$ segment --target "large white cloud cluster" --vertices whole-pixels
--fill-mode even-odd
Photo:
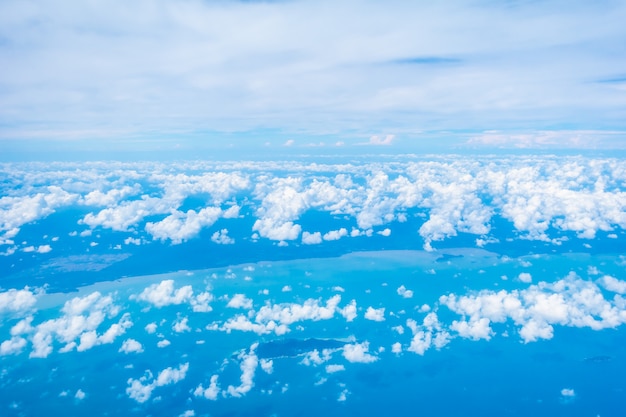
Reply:
[[[304,321],[316,321],[332,319],[337,312],[342,315],[349,321],[353,320],[356,313],[356,305],[355,301],[342,308],[337,307],[341,301],[341,295],[335,295],[324,303],[319,299],[307,299],[302,304],[290,303],[272,304],[268,302],[257,311],[251,310],[248,315],[239,314],[227,320],[219,329],[229,332],[233,330],[254,332],[258,334],[265,334],[274,333],[280,336],[290,331],[289,326],[294,323]],[[230,306],[252,308],[251,300],[245,303],[246,299],[237,295],[228,304],[232,304],[234,300],[238,300],[236,304]]]
[[[49,319],[34,326],[34,316],[29,316],[21,320],[11,328],[11,339],[4,341],[0,347],[0,354],[19,354],[27,344],[27,339],[32,345],[31,358],[44,358],[50,355],[53,351],[55,341],[63,345],[58,352],[68,352],[75,349],[80,352],[88,350],[98,345],[113,343],[117,338],[125,333],[133,324],[128,313],[123,314],[117,322],[110,324],[105,330],[100,330],[106,319],[112,319],[120,314],[120,307],[114,304],[113,299],[110,295],[104,296],[97,291],[83,297],[76,297],[66,302],[61,310],[62,315],[57,318]]]
[[[618,159],[535,156],[531,157],[450,157],[446,159],[419,160],[414,158],[389,162],[365,162],[359,165],[282,162],[178,163],[166,167],[158,163],[118,163],[112,173],[96,163],[79,164],[86,178],[76,175],[76,164],[57,164],[53,172],[41,165],[3,164],[23,187],[2,189],[5,195],[0,199],[0,245],[12,245],[21,227],[71,205],[83,205],[93,210],[80,218],[80,223],[93,229],[102,227],[121,232],[144,233],[150,239],[179,244],[195,237],[204,229],[210,228],[220,219],[235,219],[242,216],[252,216],[252,233],[277,242],[296,241],[311,245],[350,236],[375,236],[374,229],[384,236],[392,235],[393,222],[403,222],[415,216],[424,217],[416,232],[424,240],[426,249],[432,248],[432,243],[462,233],[475,234],[483,242],[494,241],[490,235],[494,217],[508,221],[521,238],[558,242],[561,232],[572,232],[582,239],[593,239],[599,231],[608,232],[626,228],[626,193],[624,189],[626,162]],[[303,214],[311,212],[323,213],[345,221],[345,227],[310,230],[302,221]],[[216,243],[232,243],[221,228],[212,232]],[[191,208],[184,206],[190,196],[205,202]]]
[[[200,293],[195,296],[191,285],[186,285],[179,288],[175,288],[175,282],[171,279],[163,280],[159,283],[150,285],[146,288],[138,295],[132,297],[132,298],[147,302],[159,308],[171,305],[179,305],[187,302],[195,312],[209,312],[213,310],[210,304],[214,297],[210,292],[206,291]]]
[[[462,315],[462,319],[453,321],[450,328],[461,337],[475,339],[489,339],[494,333],[491,323],[503,323],[510,320],[519,328],[519,335],[527,343],[542,339],[552,339],[554,332],[554,325],[577,327],[586,327],[596,330],[616,327],[626,323],[626,300],[618,293],[608,300],[596,283],[582,279],[572,272],[566,277],[553,283],[541,282],[524,290],[502,291],[481,291],[476,294],[460,296],[453,294],[442,296],[439,302],[458,314]],[[626,284],[622,281],[613,278],[608,289],[613,291],[622,289]],[[607,280],[605,276],[600,283],[606,287]]]

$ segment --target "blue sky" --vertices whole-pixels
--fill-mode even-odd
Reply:
[[[364,149],[364,145],[387,146],[403,151],[445,144],[451,148],[626,148],[626,3],[619,1],[468,1],[430,2],[316,1],[245,2],[158,1],[65,2],[62,7],[51,1],[2,1],[0,13],[0,151],[71,150],[171,151],[177,149],[275,149],[282,148]]]

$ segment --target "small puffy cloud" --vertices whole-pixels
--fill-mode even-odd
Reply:
[[[325,367],[326,372],[330,374],[346,370],[344,365],[336,364],[330,364]]]
[[[194,391],[194,396],[199,397],[203,397],[207,399],[215,401],[217,398],[221,390],[218,384],[218,375],[213,375],[210,380],[210,384],[208,388],[205,389],[202,384],[197,387]]]
[[[235,239],[231,238],[228,234],[228,230],[224,228],[219,231],[215,232],[211,237],[211,239],[214,243],[227,245],[229,244],[233,244],[235,243]]]
[[[143,352],[143,347],[141,343],[134,339],[130,338],[125,340],[122,344],[121,349],[120,347],[119,352],[122,352],[126,354],[133,353],[139,353]]]
[[[162,348],[169,346],[172,343],[169,340],[165,339],[164,339],[157,342],[157,347]]]
[[[202,228],[210,226],[216,222],[222,214],[222,210],[218,207],[207,207],[197,212],[193,210],[189,210],[185,213],[176,211],[159,222],[148,222],[145,227],[145,230],[152,235],[154,239],[164,241],[169,239],[174,244],[179,244],[192,238],[198,235]]]
[[[318,232],[310,233],[306,231],[302,233],[302,243],[308,245],[320,244],[322,241],[322,236],[320,232]]]
[[[385,312],[385,308],[374,309],[372,306],[368,307],[365,313],[364,317],[369,320],[380,322],[385,320],[384,314]]]
[[[150,334],[154,334],[155,333],[157,328],[157,324],[154,322],[147,324],[144,329],[145,329],[146,332]]]
[[[343,389],[341,393],[339,395],[337,399],[338,402],[345,402],[347,399],[347,395],[351,394],[349,393],[351,392],[347,389]]]
[[[598,280],[598,283],[607,290],[610,291],[621,294],[626,294],[626,281],[623,281],[608,275],[606,275]]]
[[[575,396],[575,392],[574,389],[567,388],[563,388],[561,391],[561,395],[564,397],[573,397]]]
[[[359,363],[370,363],[376,361],[378,358],[368,353],[369,345],[368,341],[362,343],[350,344],[346,344],[343,349],[343,354],[344,358],[350,362]]]
[[[142,240],[138,238],[127,237],[124,241],[124,244],[127,245],[134,245],[138,246],[142,244]]]
[[[391,145],[394,139],[395,139],[395,135],[389,134],[384,136],[374,135],[370,136],[368,144],[370,145],[374,145],[378,146],[383,145]]]
[[[245,296],[244,294],[235,294],[229,301],[226,306],[230,308],[245,309],[252,309],[253,305],[253,301]]]
[[[476,320],[464,321],[453,321],[449,329],[456,331],[461,337],[476,340],[484,339],[488,341],[491,337],[493,332],[490,326],[490,320],[484,317]]]
[[[188,317],[184,317],[178,319],[173,323],[172,328],[175,332],[180,333],[192,331],[188,324]]]
[[[397,290],[398,295],[399,295],[405,298],[412,298],[413,296],[413,291],[411,290],[405,289],[407,288],[403,285],[401,285]]]
[[[192,287],[188,285],[175,290],[173,280],[164,280],[157,284],[153,284],[143,290],[137,297],[140,300],[149,302],[158,308],[174,304],[175,305],[181,304],[188,301],[192,298],[193,292]]]
[[[78,389],[76,393],[75,394],[75,399],[79,400],[83,400],[86,396],[86,394],[82,389]]]
[[[179,382],[185,378],[189,367],[189,362],[181,365],[177,368],[173,368],[169,367],[163,370],[159,373],[155,382],[157,386],[163,386]]]
[[[322,236],[323,240],[328,241],[333,241],[338,240],[348,235],[347,229],[343,228],[340,228],[342,229],[330,231],[326,233]]]
[[[518,275],[518,280],[524,283],[531,283],[532,281],[532,277],[530,273],[523,272]]]
[[[346,320],[348,322],[352,322],[357,316],[357,307],[356,302],[357,301],[353,300],[348,304],[338,311]]]
[[[53,250],[52,249],[51,246],[46,244],[47,245],[42,245],[37,248],[37,253],[43,254],[48,253]]]
[[[283,145],[283,146],[288,147],[290,147],[294,145],[295,141],[292,139],[288,139],[290,140],[285,141]]]
[[[172,384],[179,382],[185,378],[189,367],[189,363],[185,363],[176,368],[169,367],[161,371],[155,379],[151,371],[146,371],[145,375],[137,379],[130,378],[127,382],[128,386],[125,391],[129,397],[140,403],[143,403],[150,399],[152,393],[156,388]]]
[[[376,233],[378,234],[385,237],[389,237],[391,234],[391,229],[387,228],[386,228],[383,230]]]
[[[248,393],[254,385],[254,378],[256,370],[259,365],[259,361],[256,355],[255,350],[258,344],[253,344],[247,353],[243,352],[239,355],[241,374],[239,386],[230,385],[225,392],[230,396],[235,397],[240,397]]]
[[[397,342],[393,344],[391,349],[392,353],[396,354],[400,354],[402,351],[402,347],[401,343]]]
[[[18,314],[27,312],[33,308],[37,301],[36,295],[27,286],[26,288],[20,290],[12,289],[4,292],[0,292],[0,313],[7,313]]]
[[[21,353],[27,343],[26,339],[14,335],[11,339],[3,341],[0,345],[0,356],[11,355],[15,355]]]
[[[273,372],[273,361],[271,360],[261,359],[260,362],[261,369],[268,374],[272,374]]]

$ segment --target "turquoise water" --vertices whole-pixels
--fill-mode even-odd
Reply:
[[[415,415],[540,415],[619,416],[623,413],[626,363],[625,306],[620,295],[603,287],[600,280],[605,275],[624,279],[624,260],[618,255],[561,254],[509,257],[478,249],[450,249],[437,252],[405,251],[360,252],[333,258],[264,262],[212,269],[128,278],[81,287],[78,292],[39,294],[33,307],[3,312],[0,342],[19,336],[25,340],[23,348],[0,357],[0,409],[3,415],[148,415],[159,416],[200,415],[220,416]],[[571,285],[571,297],[566,299],[566,319],[553,319],[551,337],[528,341],[520,333],[523,324],[540,316],[540,306],[527,304],[524,318],[491,321],[488,338],[463,336],[454,322],[470,322],[470,309],[453,311],[440,296],[455,294],[476,301],[482,295],[504,291],[525,301],[533,294],[553,295],[550,285],[559,282]],[[431,344],[421,355],[410,350],[413,337],[410,320],[421,330],[426,330],[424,319],[434,312],[439,320],[431,335],[449,334],[440,347]],[[582,314],[602,321],[604,316],[595,308],[600,305],[624,316],[615,323],[596,330],[575,320]],[[55,326],[58,332],[49,332],[52,350],[44,357],[32,357],[38,333]],[[88,347],[86,334],[95,329],[95,337],[102,337],[113,323],[122,323],[123,334]],[[140,351],[119,351],[131,339],[141,345]],[[383,321],[367,320],[368,308],[382,312]],[[237,318],[257,332],[229,328]],[[11,330],[18,322],[31,316],[30,329]],[[76,324],[80,316],[98,323],[91,327]],[[142,397],[130,388],[146,386],[150,394]],[[204,395],[217,375],[216,395]],[[413,293],[410,298],[398,294],[401,286]],[[355,302],[354,319],[344,308]],[[531,283],[519,279],[520,273],[530,273]],[[77,346],[66,352],[59,351],[73,341]],[[76,337],[63,337],[73,325]],[[66,302],[76,298],[73,312]]]

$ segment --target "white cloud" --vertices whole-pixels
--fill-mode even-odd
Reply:
[[[59,208],[69,206],[78,200],[78,194],[69,193],[60,187],[53,185],[45,187],[39,192],[31,196],[6,196],[0,197],[0,243],[4,239],[10,239],[15,236],[23,225],[46,217],[53,213]]]
[[[626,294],[626,281],[623,281],[608,275],[605,275],[597,281],[603,287],[609,291],[615,292],[621,294]]]
[[[83,400],[86,396],[86,394],[82,389],[78,389],[76,393],[75,394],[75,399],[79,400]]]
[[[364,317],[369,320],[376,321],[380,322],[385,320],[384,314],[385,312],[385,308],[374,309],[372,306],[368,307],[365,313]]]
[[[591,282],[580,279],[576,274],[571,273],[566,277],[553,283],[541,282],[524,290],[514,290],[510,292],[502,290],[498,292],[482,291],[474,295],[459,297],[453,294],[441,297],[439,302],[457,313],[462,314],[469,318],[455,323],[454,328],[462,337],[479,338],[487,338],[491,335],[490,322],[501,323],[511,319],[519,328],[519,335],[527,343],[542,339],[551,339],[554,333],[553,325],[561,325],[575,327],[586,327],[596,330],[616,327],[626,322],[626,312],[623,308],[621,298],[606,300],[598,287]]]
[[[340,228],[342,229],[330,231],[326,233],[322,236],[323,240],[328,241],[333,241],[341,239],[343,237],[347,236],[348,234],[347,230],[344,228]]]
[[[157,343],[157,347],[159,348],[163,348],[168,346],[172,343],[169,340],[165,339],[161,340],[160,339]]]
[[[322,241],[322,236],[320,232],[318,232],[310,233],[306,231],[302,233],[302,243],[308,245],[320,244]]]
[[[211,236],[211,240],[216,243],[219,244],[224,244],[226,245],[235,243],[235,239],[231,238],[228,234],[228,230],[226,229],[220,229],[222,230],[216,232]]]
[[[518,275],[518,280],[524,283],[531,283],[532,281],[532,277],[530,273],[523,272]]]
[[[154,334],[155,333],[157,328],[157,324],[154,322],[152,322],[145,326],[145,331],[150,334]]]
[[[338,372],[344,371],[345,369],[344,365],[332,364],[330,364],[325,367],[326,373],[330,374]]]
[[[143,347],[141,343],[134,339],[130,338],[124,341],[119,351],[127,354],[130,353],[139,353],[143,352]]]
[[[350,362],[363,363],[370,363],[376,361],[378,358],[368,353],[369,347],[369,342],[362,342],[364,343],[346,344],[343,349],[343,354],[344,358]]]
[[[53,350],[52,345],[54,338],[65,345],[59,351],[66,352],[75,349],[80,352],[90,349],[98,345],[111,343],[133,325],[128,313],[124,314],[117,322],[110,325],[103,333],[99,335],[97,331],[107,318],[111,318],[119,314],[119,307],[114,304],[111,296],[102,296],[98,291],[82,297],[76,297],[66,302],[61,310],[64,314],[60,318],[50,319],[29,329],[24,326],[24,331],[28,331],[33,334],[30,338],[33,348],[29,357],[47,357]]]
[[[23,314],[31,310],[35,305],[37,301],[36,294],[31,291],[27,286],[22,290],[10,289],[8,291],[0,292],[0,313]]]
[[[413,291],[411,290],[405,289],[407,288],[403,285],[401,285],[397,290],[398,295],[399,295],[405,298],[412,298],[413,296]]]
[[[14,355],[18,354],[22,352],[27,343],[26,339],[18,336],[12,336],[11,339],[3,341],[0,345],[0,356],[10,355]]]
[[[561,395],[565,397],[573,397],[575,396],[575,392],[574,389],[568,388],[563,388],[561,391]]]
[[[236,397],[240,397],[248,393],[254,387],[254,378],[259,362],[258,358],[256,355],[255,350],[259,344],[253,344],[247,353],[243,352],[237,357],[240,361],[241,376],[240,379],[240,385],[238,386],[229,385],[226,391],[229,396]]]
[[[339,310],[339,313],[345,318],[347,322],[352,322],[357,316],[357,305],[355,300],[352,300],[350,303]]]
[[[395,139],[395,135],[386,135],[383,137],[378,135],[374,135],[369,138],[369,140],[368,144],[371,145],[391,145],[394,139]]]
[[[178,319],[173,323],[172,328],[174,331],[178,333],[188,332],[192,331],[188,324],[188,317],[183,317]]]
[[[203,227],[207,227],[212,225],[219,219],[222,214],[222,210],[218,207],[207,207],[197,212],[191,209],[184,213],[177,210],[159,222],[150,222],[146,223],[145,230],[152,235],[154,239],[164,241],[169,239],[172,244],[179,244],[197,236]],[[231,239],[226,236],[221,239]]]
[[[185,379],[189,367],[189,363],[185,363],[176,368],[169,367],[161,371],[155,379],[151,371],[148,370],[144,375],[138,379],[128,378],[126,392],[129,397],[140,403],[143,403],[150,399],[152,393],[156,388],[177,383],[184,379]]]
[[[187,285],[175,290],[173,280],[164,280],[157,284],[153,284],[143,290],[137,297],[140,300],[149,302],[158,308],[174,304],[175,305],[181,304],[190,301],[193,295],[193,291],[191,286]]]
[[[52,251],[52,247],[49,245],[42,245],[38,247],[36,251],[41,254],[50,253],[48,252]]]
[[[253,305],[253,301],[245,296],[244,294],[235,294],[229,301],[227,304],[227,307],[241,309],[252,309]]]
[[[210,384],[208,388],[205,389],[201,384],[194,391],[194,395],[197,397],[203,397],[210,400],[216,400],[221,390],[218,384],[218,375],[213,375],[210,380]]]
[[[268,374],[272,374],[273,372],[273,361],[271,360],[261,359],[260,362],[261,369]]]

